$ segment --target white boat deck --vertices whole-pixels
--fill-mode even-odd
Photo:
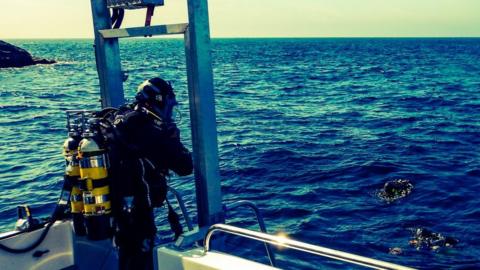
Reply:
[[[182,252],[169,249],[165,247],[161,247],[156,250],[156,257],[158,264],[156,269],[161,270],[228,270],[270,270],[279,269],[231,255],[215,252],[204,253],[204,249],[195,249]]]
[[[99,241],[90,241],[83,237],[76,237],[73,233],[70,221],[62,221],[52,226],[45,239],[38,247],[29,252],[17,254],[9,253],[0,249],[0,270],[20,270],[24,269],[37,270],[55,270],[64,269],[87,270],[118,270],[118,261],[117,251],[113,248],[111,240]],[[155,270],[162,270],[241,270],[267,270],[278,269],[272,267],[230,255],[212,251],[205,253],[203,249],[197,248],[185,251],[179,251],[159,246],[155,251]],[[40,229],[32,232],[17,234],[13,233],[3,234],[12,236],[0,240],[0,243],[13,248],[24,248],[37,240],[44,229]]]

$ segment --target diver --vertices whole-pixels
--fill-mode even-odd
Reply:
[[[167,187],[167,178],[171,170],[181,177],[192,173],[193,167],[191,154],[180,141],[180,133],[172,116],[172,111],[177,103],[171,84],[159,78],[153,78],[142,83],[139,87],[133,103],[121,107],[113,118],[113,132],[114,138],[109,146],[110,170],[111,179],[110,183],[112,207],[112,214],[114,222],[114,242],[119,251],[119,269],[153,269],[153,256],[152,252],[155,236],[157,231],[154,220],[153,208],[162,206],[166,199]],[[181,232],[181,228],[175,230],[176,238]],[[167,200],[168,208],[172,210],[170,206]]]
[[[378,195],[380,198],[388,203],[390,203],[394,201],[405,197],[409,195],[412,191],[414,186],[413,185],[408,179],[397,179],[395,180],[386,182],[381,190],[379,190]]]
[[[451,248],[455,246],[459,243],[459,240],[455,238],[449,236],[445,236],[439,233],[433,232],[425,228],[418,228],[413,231],[413,239],[409,240],[409,244],[413,246],[418,250],[422,249],[436,251],[442,248]]]

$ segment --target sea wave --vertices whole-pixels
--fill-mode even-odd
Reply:
[[[480,202],[478,198],[480,170],[480,97],[478,75],[480,68],[480,39],[215,39],[213,49],[222,189],[226,201],[250,199],[262,208],[270,232],[284,232],[297,239],[424,269],[467,269],[480,267],[478,243],[480,239]],[[26,203],[32,205],[34,215],[46,215],[53,209],[63,172],[61,146],[66,136],[64,109],[98,109],[98,81],[90,40],[53,40],[49,41],[18,41],[14,42],[37,55],[59,61],[55,66],[0,70],[0,150],[0,229],[10,229],[14,223],[16,205]],[[180,40],[155,40],[122,41],[123,68],[130,72],[124,88],[127,98],[133,98],[138,84],[148,77],[161,76],[173,82],[179,101],[185,105],[188,98],[183,45]],[[459,247],[437,252],[418,250],[408,244],[412,229],[422,227],[459,239]],[[409,196],[388,204],[374,196],[384,183],[398,178],[409,179],[415,187]],[[279,251],[280,267],[291,269],[317,269],[320,262],[328,269],[338,269],[340,265],[295,253],[292,259],[287,252]],[[194,214],[195,197],[193,177],[171,179],[171,183],[185,194],[188,210]],[[228,222],[257,229],[250,211],[228,213]],[[180,126],[183,140],[191,148],[188,118],[184,118]],[[157,219],[162,231],[168,231],[168,226],[160,213]],[[403,255],[389,255],[389,248],[402,248]],[[188,105],[179,107],[182,115],[188,115]],[[236,246],[243,241],[235,239]],[[263,252],[261,244],[256,251]]]

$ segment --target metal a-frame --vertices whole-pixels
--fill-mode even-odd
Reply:
[[[189,23],[117,29],[112,29],[110,14],[106,0],[91,0],[92,13],[95,36],[95,53],[98,73],[100,82],[101,102],[102,107],[117,107],[124,104],[123,77],[119,47],[119,38],[180,34],[184,35],[187,70],[193,153],[198,219],[199,228],[203,228],[223,221],[223,217],[218,159],[218,153],[216,119],[214,97],[209,24],[207,0],[187,0]],[[133,2],[138,3],[146,0],[116,0],[124,3]]]

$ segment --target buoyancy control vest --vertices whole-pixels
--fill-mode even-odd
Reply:
[[[110,168],[111,178],[114,179],[111,184],[113,200],[119,203],[115,204],[121,208],[130,207],[129,200],[124,198],[135,197],[135,203],[144,207],[161,207],[166,198],[167,186],[166,178],[168,174],[168,168],[158,164],[157,160],[151,158],[145,150],[143,146],[144,142],[139,138],[132,138],[131,133],[133,129],[135,132],[150,133],[155,123],[147,121],[143,121],[148,116],[141,112],[135,110],[133,106],[123,106],[118,111],[107,113],[102,117],[101,128],[101,132],[104,136],[106,143],[110,159]],[[138,125],[138,118],[142,118],[142,124]],[[155,155],[158,156],[165,155],[165,153],[160,152]]]
[[[183,231],[177,215],[166,199],[168,187],[166,179],[170,169],[182,176],[190,174],[193,169],[191,154],[180,142],[176,125],[172,123],[166,125],[157,117],[138,105],[122,106],[116,113],[107,113],[102,129],[109,146],[111,176],[114,180],[111,184],[113,208],[114,215],[123,216],[133,207],[148,208],[161,207],[166,200],[168,207],[168,219],[171,228],[175,235],[175,240]]]

